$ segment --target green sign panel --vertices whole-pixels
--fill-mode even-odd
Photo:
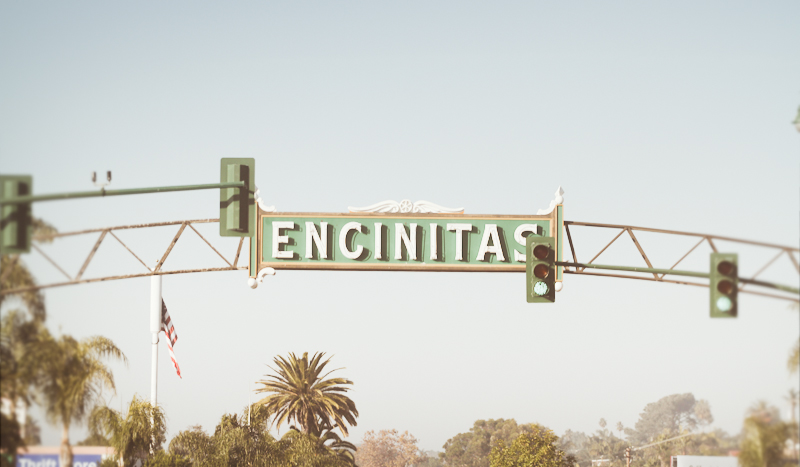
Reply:
[[[358,213],[338,214],[316,213],[267,213],[260,210],[256,235],[251,240],[251,276],[255,277],[262,268],[287,269],[384,270],[524,272],[526,268],[526,236],[533,235],[556,238],[557,257],[561,260],[562,205],[558,205],[548,215],[486,215],[399,213]],[[559,267],[556,280],[560,281],[562,272]]]

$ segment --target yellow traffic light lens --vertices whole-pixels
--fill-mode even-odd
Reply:
[[[534,266],[533,271],[534,276],[540,279],[544,279],[545,278],[549,275],[550,269],[547,264],[538,264]]]
[[[536,246],[533,249],[533,256],[537,259],[542,260],[546,259],[549,254],[549,252],[550,248],[546,245],[541,244]]]
[[[549,292],[549,288],[546,283],[542,281],[539,281],[535,283],[533,287],[533,291],[536,295],[540,296],[544,296],[545,295]]]
[[[730,312],[733,306],[731,299],[727,297],[723,296],[718,298],[716,302],[716,306],[719,311],[724,312]]]
[[[731,281],[723,280],[724,281],[720,281],[717,285],[717,290],[722,293],[728,295],[732,293],[734,287],[732,282]]]
[[[721,274],[726,275],[731,275],[734,271],[735,267],[734,264],[728,261],[723,261],[719,263],[717,267],[717,271]]]

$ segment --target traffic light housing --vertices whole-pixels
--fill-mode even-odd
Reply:
[[[7,204],[2,202],[7,199],[32,194],[32,177],[23,175],[0,175],[0,255],[26,253],[30,251],[32,231],[31,203],[19,204]]]
[[[711,253],[710,260],[710,280],[709,284],[710,292],[710,315],[712,318],[723,317],[736,317],[738,313],[738,255],[734,253]]]
[[[555,280],[556,276],[555,253],[555,238],[529,235],[526,240],[526,297],[528,303],[551,303],[555,301]]]
[[[245,188],[220,188],[220,236],[245,237],[252,236],[255,232],[256,213],[254,173],[255,163],[254,158],[222,158],[220,166],[220,183],[245,182]]]

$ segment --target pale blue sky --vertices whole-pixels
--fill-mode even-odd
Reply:
[[[225,3],[180,1],[122,3],[3,2],[0,12],[0,171],[33,174],[36,193],[90,190],[90,171],[113,170],[115,188],[215,182],[221,157],[256,157],[256,181],[268,202],[280,210],[334,212],[387,199],[423,199],[475,213],[532,213],[548,204],[559,184],[565,188],[565,218],[703,232],[796,245],[798,240],[800,134],[790,125],[800,103],[799,6],[796,2],[451,2]],[[160,400],[168,415],[169,436],[196,423],[212,430],[221,414],[246,405],[248,384],[261,376],[275,354],[325,350],[353,381],[360,419],[350,438],[358,442],[368,429],[409,429],[426,449],[435,449],[478,419],[502,417],[543,424],[557,430],[595,430],[599,417],[631,427],[645,404],[679,391],[709,400],[719,428],[738,432],[746,407],[761,398],[786,408],[781,395],[798,382],[784,369],[787,352],[798,335],[798,314],[779,301],[743,295],[737,321],[709,320],[706,289],[569,276],[555,306],[526,305],[521,275],[498,274],[281,272],[253,292],[240,272],[165,277],[163,289],[180,336],[176,351],[185,379],[175,378],[162,346]],[[149,394],[148,279],[51,289],[46,293],[50,327],[80,337],[103,333],[118,343],[131,360],[129,368],[114,366],[121,398]],[[141,222],[216,217],[217,192],[196,192],[38,204],[34,212],[64,231]],[[175,232],[168,229],[140,246],[157,253]],[[79,242],[54,254],[76,261],[91,247]],[[785,266],[773,279],[796,284],[798,276]],[[51,277],[44,262],[27,259],[40,278]],[[46,427],[45,443],[56,444],[59,430]],[[175,260],[190,264],[196,251],[190,248]],[[207,238],[229,247],[211,229]],[[760,267],[742,258],[742,269]],[[73,442],[85,434],[76,427]]]

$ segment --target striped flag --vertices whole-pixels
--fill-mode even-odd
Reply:
[[[164,301],[162,300],[161,329],[165,334],[167,338],[166,344],[168,348],[171,360],[176,370],[178,376],[182,378],[180,370],[173,349],[178,337]]]

